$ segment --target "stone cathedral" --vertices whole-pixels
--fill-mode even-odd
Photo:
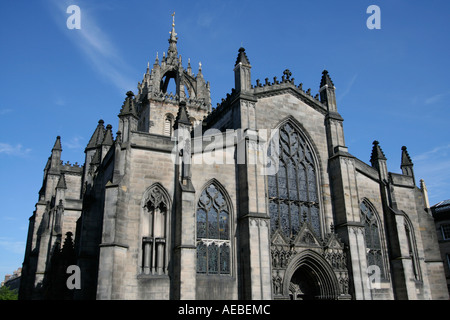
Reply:
[[[213,109],[211,105],[210,83],[205,80],[201,65],[194,71],[189,62],[185,69],[177,47],[178,39],[173,22],[168,51],[149,65],[135,92],[128,91],[118,114],[118,127],[114,134],[110,124],[99,121],[85,149],[85,163],[81,165],[61,161],[63,140],[57,137],[44,170],[44,177],[34,212],[30,218],[19,299],[269,299],[290,300],[329,299],[337,300],[416,299],[448,299],[445,277],[424,181],[416,181],[412,162],[406,147],[399,148],[401,173],[390,173],[380,143],[374,140],[369,164],[353,156],[345,143],[343,121],[338,111],[334,85],[328,72],[323,70],[317,96],[295,84],[290,70],[284,70],[279,79],[252,82],[250,57],[243,47],[238,50],[234,66],[234,89]],[[79,284],[75,289],[67,286],[69,265],[79,269]]]

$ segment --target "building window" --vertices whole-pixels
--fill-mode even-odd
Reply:
[[[168,216],[169,201],[165,191],[158,185],[156,185],[149,190],[145,199],[144,214],[144,218],[141,224],[142,232],[142,273],[145,274],[160,275],[167,274],[168,270],[168,261],[167,250],[168,246],[167,242],[169,229]]]
[[[365,232],[366,253],[367,263],[368,267],[374,265],[379,267],[381,274],[380,273],[381,278],[385,278],[385,275],[382,250],[380,237],[380,233],[378,219],[377,215],[374,209],[367,203],[363,201],[360,206],[361,220],[364,224]]]
[[[318,237],[321,233],[316,168],[312,150],[304,138],[295,128],[291,123],[288,122],[279,129],[279,149],[277,155],[279,159],[279,168],[276,174],[268,176],[268,186],[269,208],[271,220],[271,234],[278,230],[288,239],[295,237],[299,231],[302,222],[308,222]],[[274,157],[270,154],[272,148],[269,148],[269,157]]]
[[[217,188],[215,184],[211,183],[203,191],[199,199],[196,213],[197,225],[197,273],[206,274],[214,274],[225,275],[230,274],[230,211],[224,194]]]
[[[412,270],[414,277],[415,280],[421,280],[421,272],[417,250],[414,232],[413,227],[409,219],[405,216],[405,224],[404,224],[406,236],[407,238],[408,252],[409,258],[410,256]]]
[[[173,120],[174,118],[172,114],[168,114],[165,116],[164,123],[164,130],[163,134],[167,136],[172,136],[173,124]]]
[[[446,240],[450,240],[450,224],[443,224],[442,226],[441,224],[441,228],[443,239]]]

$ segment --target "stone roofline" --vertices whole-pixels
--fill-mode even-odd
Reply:
[[[258,78],[256,81],[256,85],[252,85],[249,91],[236,92],[235,88],[231,88],[231,93],[226,93],[226,98],[222,98],[221,102],[217,104],[216,108],[212,110],[204,120],[208,123],[212,123],[227,111],[230,106],[239,98],[244,98],[248,100],[253,100],[256,102],[258,98],[268,97],[288,93],[293,95],[308,105],[312,107],[317,111],[325,115],[328,113],[326,105],[320,102],[318,93],[313,97],[311,93],[311,89],[303,90],[303,85],[301,82],[297,87],[294,82],[294,78],[290,78],[290,72],[287,68],[283,73],[282,80],[278,81],[276,76],[272,79],[275,80],[271,83],[268,78],[265,78],[265,82],[263,85]]]

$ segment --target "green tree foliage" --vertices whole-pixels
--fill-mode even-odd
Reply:
[[[1,288],[0,286],[0,300],[18,300],[18,295],[17,290],[12,290],[6,286],[2,286]]]

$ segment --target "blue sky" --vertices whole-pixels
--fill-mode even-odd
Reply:
[[[252,67],[252,85],[259,79],[281,77],[284,69],[290,69],[297,85],[302,81],[304,89],[311,88],[313,95],[317,94],[323,68],[328,70],[336,87],[338,110],[343,117],[346,142],[350,152],[368,164],[373,140],[378,140],[388,160],[388,171],[400,172],[401,146],[406,145],[413,161],[417,181],[424,179],[427,185],[431,204],[450,198],[450,105],[449,62],[450,2],[445,0],[419,1],[396,0],[308,1],[177,1],[59,0],[17,1],[8,0],[0,2],[0,170],[2,182],[0,186],[0,279],[22,265],[29,218],[32,214],[42,182],[43,170],[57,135],[62,137],[63,161],[84,163],[84,149],[100,118],[117,130],[119,112],[127,90],[136,90],[137,81],[141,81],[148,62],[153,63],[157,52],[161,55],[168,47],[168,39],[174,10],[179,53],[186,68],[188,57],[195,72],[200,61],[205,79],[210,82],[213,106],[229,93],[234,85],[233,67],[240,46],[244,46]],[[378,5],[381,11],[381,29],[369,30],[366,25],[368,5]],[[68,29],[66,23],[70,15],[65,11],[69,5],[78,5],[81,10],[81,29]]]

